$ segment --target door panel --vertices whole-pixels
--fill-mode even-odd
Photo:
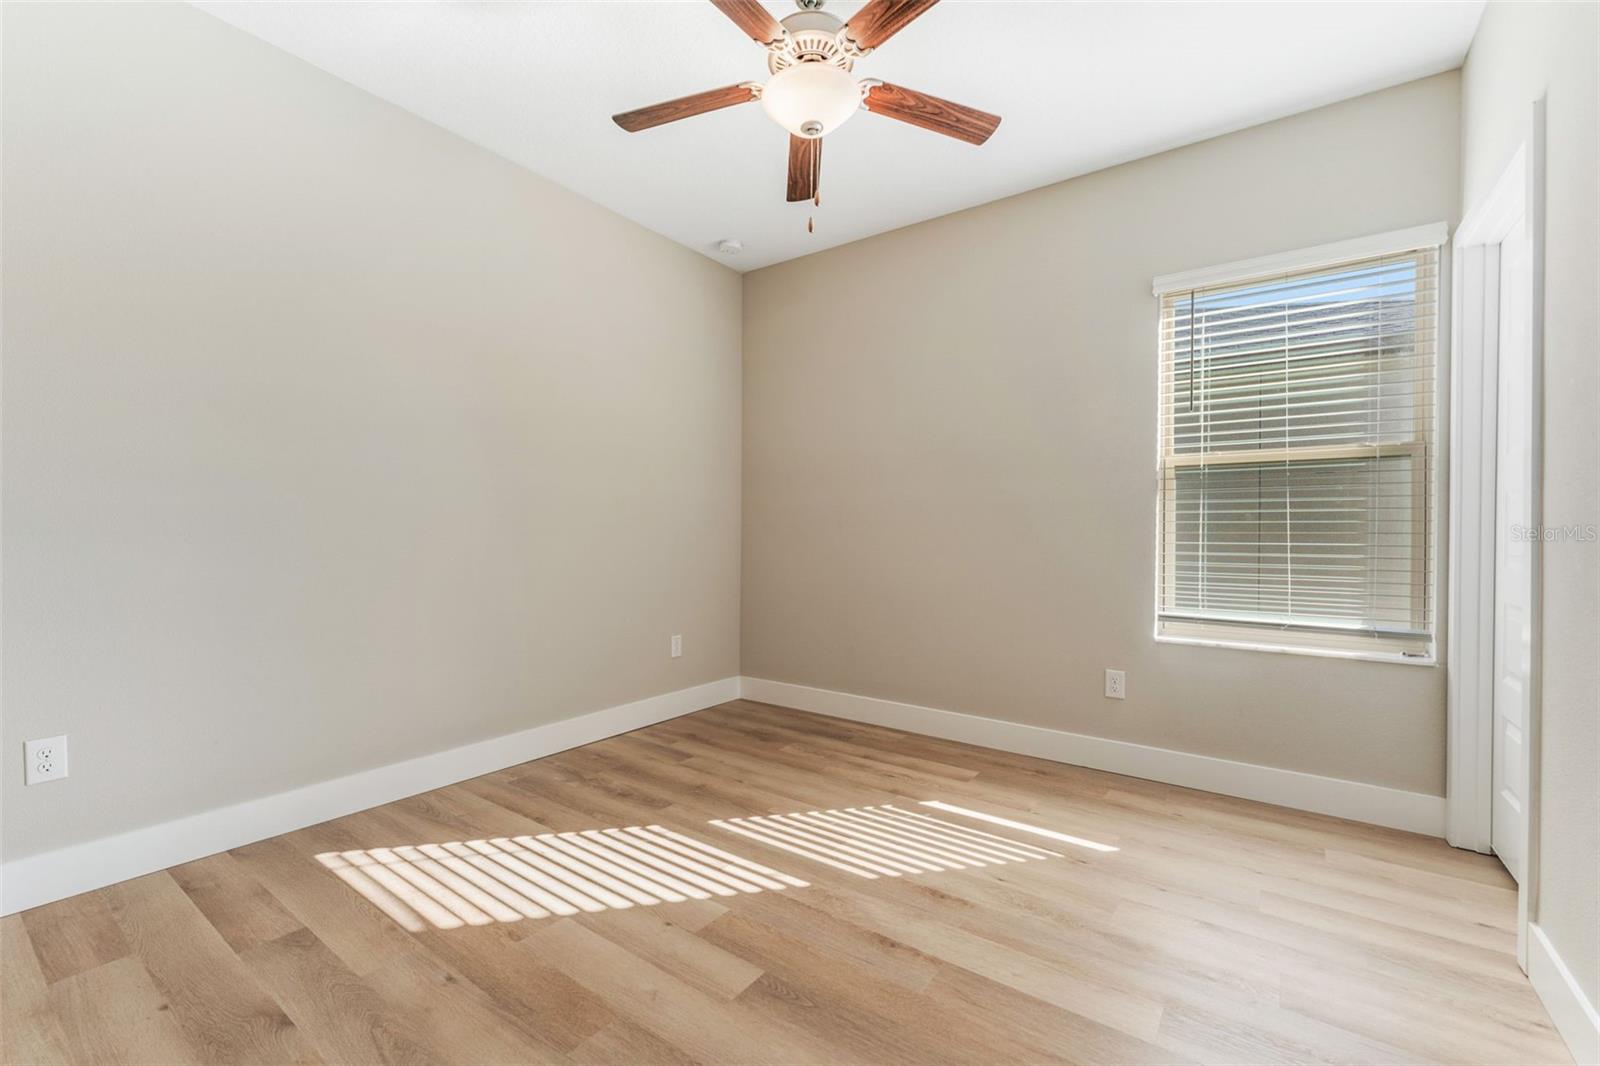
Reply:
[[[1515,879],[1523,881],[1526,857],[1528,767],[1526,745],[1532,665],[1532,564],[1534,541],[1532,505],[1531,284],[1531,249],[1523,222],[1517,222],[1500,245],[1498,396],[1496,483],[1493,784],[1491,844]]]

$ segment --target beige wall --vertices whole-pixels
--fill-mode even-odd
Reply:
[[[1469,210],[1486,196],[1526,136],[1532,100],[1547,97],[1545,308],[1544,522],[1552,527],[1600,524],[1600,442],[1595,423],[1600,404],[1599,314],[1600,174],[1597,127],[1600,123],[1600,9],[1592,4],[1521,3],[1490,3],[1463,69],[1463,208]],[[1557,540],[1544,546],[1540,890],[1536,919],[1594,1004],[1600,1001],[1600,700],[1600,544]]]
[[[4,9],[4,596],[3,852],[9,859],[738,673],[740,290],[739,276],[185,5],[8,6]],[[23,738],[71,734],[71,778],[24,791],[19,770]],[[684,634],[684,658],[668,659],[670,634]]]
[[[1452,72],[1142,160],[747,275],[744,296],[745,397],[743,667],[746,674],[1435,794],[1443,793],[1444,691],[1442,669],[1154,643],[1153,622],[1157,352],[1152,276],[1458,217],[1459,76]],[[1103,699],[1103,668],[1127,670],[1127,701]]]
[[[178,5],[7,7],[4,12],[3,734],[0,751],[57,731],[72,734],[73,777],[37,790],[3,767],[0,854],[10,859],[740,672],[740,280],[725,270],[194,10]],[[1324,108],[748,275],[744,284],[743,673],[1433,793],[1444,789],[1441,670],[1156,644],[1151,639],[1155,359],[1151,275],[1442,219],[1454,221],[1498,176],[1529,100],[1548,84],[1551,128],[1546,507],[1550,523],[1595,521],[1595,8],[1492,4],[1465,70]],[[1595,547],[1555,544],[1547,552],[1544,924],[1593,997],[1596,990],[1596,584]],[[1100,697],[1104,666],[1130,672],[1125,703]],[[664,654],[673,632],[686,634],[684,659]]]

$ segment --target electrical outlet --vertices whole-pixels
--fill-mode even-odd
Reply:
[[[670,643],[670,657],[677,658],[682,656],[682,635],[672,635]]]
[[[1106,669],[1105,674],[1105,697],[1112,699],[1125,699],[1126,687],[1125,672],[1121,670]]]
[[[32,785],[68,777],[68,759],[67,736],[61,736],[25,741],[25,785]]]

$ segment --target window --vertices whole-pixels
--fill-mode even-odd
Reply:
[[[1439,227],[1353,242],[1288,257],[1157,280],[1160,303],[1160,472],[1157,637],[1350,655],[1431,660],[1433,651],[1435,407]]]

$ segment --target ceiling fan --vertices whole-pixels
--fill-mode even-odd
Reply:
[[[710,0],[713,4],[767,51],[769,81],[739,83],[615,115],[613,119],[624,131],[633,132],[758,99],[770,117],[789,132],[787,201],[819,203],[821,140],[862,109],[978,145],[983,144],[999,125],[1001,117],[875,79],[851,77],[855,61],[871,53],[935,4],[938,0],[871,0],[847,23],[821,10],[825,0],[796,0],[800,10],[780,20],[775,19],[758,0]]]

